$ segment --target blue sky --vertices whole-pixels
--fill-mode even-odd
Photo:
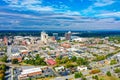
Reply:
[[[10,30],[14,29],[18,30],[27,29],[34,30],[32,29],[39,30],[120,30],[120,9],[119,4],[120,6],[120,0],[0,0],[0,30]]]

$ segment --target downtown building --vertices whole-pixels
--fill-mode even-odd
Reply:
[[[58,40],[58,33],[53,33],[53,37],[56,39],[54,40]]]
[[[68,33],[65,33],[65,40],[71,40],[71,36],[72,34],[70,30]]]
[[[46,32],[41,32],[41,41],[46,44],[48,41],[48,34],[44,33]]]

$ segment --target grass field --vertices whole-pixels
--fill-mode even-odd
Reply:
[[[113,76],[109,77],[110,76],[100,76],[99,79],[102,80],[120,80],[120,78],[117,78]]]

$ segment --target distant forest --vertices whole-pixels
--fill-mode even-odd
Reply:
[[[72,35],[74,36],[85,37],[102,37],[115,36],[120,36],[120,31],[72,31],[72,33],[76,33]],[[39,37],[41,32],[42,31],[16,31],[12,30],[14,31],[8,31],[10,30],[6,31],[8,30],[4,31],[0,31],[0,38],[3,38],[5,36],[34,36]],[[69,31],[46,31],[44,32],[48,33],[49,36],[53,36],[53,33],[58,33],[58,36],[64,36],[65,33]]]

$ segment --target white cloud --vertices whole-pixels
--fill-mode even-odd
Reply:
[[[116,20],[113,18],[106,18],[102,19],[99,19],[98,22],[114,22]]]
[[[105,8],[104,9],[99,9],[103,7],[106,7],[106,6],[112,5],[113,3],[117,2],[115,0],[89,0],[92,1],[93,4],[91,5],[89,7],[81,11],[83,15],[87,16],[92,15],[96,17],[96,14],[98,14],[99,15],[100,14],[102,16],[102,15],[109,15],[109,14],[106,14],[107,13],[111,12],[111,10],[104,10]],[[103,14],[100,13],[103,13]],[[113,12],[114,12],[115,10]],[[105,14],[104,14],[105,13]],[[111,14],[110,14],[111,15]],[[115,14],[116,15],[116,14]],[[118,15],[118,14],[117,15]],[[98,16],[97,17],[98,17]]]
[[[23,18],[30,18],[37,19],[38,17],[33,15],[23,14],[11,13],[4,12],[0,12],[0,15],[4,16],[13,16],[11,17],[15,16]],[[7,18],[8,17],[6,17],[6,18]]]
[[[13,8],[14,10],[14,8],[18,8],[21,9],[19,8],[26,10],[27,9],[28,10],[41,11],[52,11],[55,9],[50,6],[42,6],[42,0],[24,0],[22,1],[20,0],[21,1],[17,0],[13,1],[15,0],[4,0],[5,2],[9,4],[9,6]]]
[[[95,13],[96,12],[93,8],[93,6],[89,6],[88,8],[81,11],[83,13],[81,14],[88,15],[88,13]]]
[[[120,30],[119,24],[120,26],[120,21],[117,21],[113,18],[97,19],[93,18],[81,17],[81,14],[84,14],[76,11],[71,11],[67,9],[69,11],[63,12],[61,9],[62,13],[58,12],[55,13],[51,11],[57,10],[50,6],[42,6],[42,1],[40,0],[23,0],[23,2],[19,2],[22,0],[17,1],[17,0],[14,3],[14,0],[8,0],[4,0],[9,3],[11,2],[12,3],[8,5],[11,7],[15,7],[17,9],[21,8],[22,9],[32,10],[40,12],[36,15],[31,13],[32,14],[28,14],[12,13],[0,12],[1,17],[2,16],[0,24],[2,26],[8,26],[9,29],[10,25],[12,29],[13,28],[17,27],[21,29],[21,28],[36,29],[77,29],[81,30],[100,29],[115,29],[119,28]],[[87,14],[89,13],[93,13],[98,12],[93,9],[96,7],[100,7],[113,4],[113,2],[114,1],[110,0],[111,2],[106,3],[105,1],[103,2],[100,1],[102,0],[99,0],[96,2],[87,9],[83,11]],[[109,17],[113,16],[116,17],[120,17],[120,12],[104,12],[104,14],[100,14],[95,16],[96,17]],[[64,4],[61,8],[65,8]],[[12,23],[10,24],[5,24],[7,23]],[[12,17],[12,21],[10,21],[11,19]],[[46,12],[49,11],[48,13]],[[12,26],[15,25],[17,26]],[[58,7],[57,9],[59,9]],[[6,17],[3,17],[4,16]]]
[[[33,6],[30,5],[26,6],[27,9],[37,11],[53,11],[55,9],[49,6],[42,7],[40,6]]]
[[[25,5],[23,6],[27,5],[38,4],[42,4],[42,0],[25,0],[21,2],[21,5]]]
[[[28,5],[37,4],[41,4],[42,2],[42,0],[2,0],[11,5]]]
[[[93,6],[96,7],[101,7],[110,5],[114,3],[116,1],[110,0],[97,0],[94,4]]]
[[[4,1],[9,4],[9,3],[12,4],[18,4],[18,1],[20,0],[2,0]]]
[[[80,15],[80,13],[76,11],[68,11],[66,12],[65,13],[65,14],[70,15]]]
[[[120,17],[120,12],[110,12],[112,13],[107,13],[95,15],[98,17]]]

